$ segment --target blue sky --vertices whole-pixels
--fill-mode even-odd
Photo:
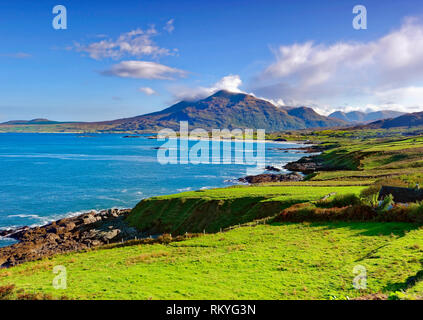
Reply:
[[[159,110],[183,98],[200,98],[222,88],[250,93],[282,105],[310,105],[323,114],[334,110],[401,109],[411,111],[423,111],[423,6],[421,0],[395,1],[359,0],[213,1],[78,1],[16,1],[0,4],[0,97],[0,121],[41,117],[57,120],[105,120],[138,115]],[[353,14],[352,9],[357,3],[367,7],[367,30],[355,30],[352,26]],[[52,7],[61,4],[67,8],[67,30],[54,30]]]

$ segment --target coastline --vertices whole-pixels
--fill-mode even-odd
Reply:
[[[142,238],[146,235],[127,224],[124,220],[129,214],[132,209],[109,209],[106,210],[86,212],[76,216],[64,218],[57,220],[42,226],[30,227],[26,226],[18,228],[0,231],[0,236],[17,240],[18,242],[14,244],[0,248],[0,268],[8,267],[29,261],[51,256],[60,253],[70,252],[88,249],[108,244]]]
[[[132,209],[126,208],[115,208],[95,211],[91,210],[70,213],[56,220],[43,225],[39,225],[0,229],[0,238],[18,241],[0,248],[0,267],[7,267],[61,253],[83,250],[113,243],[143,238],[148,236],[127,225],[123,220],[128,216]],[[262,173],[258,179],[246,179],[242,176],[236,180],[240,181],[243,179],[250,184],[272,181],[302,181],[300,175],[291,172],[286,174]],[[279,148],[283,150],[302,150],[309,154],[315,144],[302,147],[286,148]],[[271,143],[304,145],[308,142],[301,142],[261,140],[262,143],[271,142]]]

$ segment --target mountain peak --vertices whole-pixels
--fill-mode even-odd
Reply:
[[[246,96],[246,94],[239,92],[234,92],[223,89],[216,92],[208,98],[213,97],[221,97],[228,98],[241,95],[244,96]]]

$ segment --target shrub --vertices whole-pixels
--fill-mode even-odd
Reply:
[[[28,293],[21,289],[17,290],[14,284],[12,284],[8,285],[0,286],[0,300],[69,300],[69,298],[68,297],[64,295],[58,298],[54,298],[51,294],[39,293]]]
[[[418,202],[414,203],[413,203],[408,206],[408,214],[414,221],[419,223],[423,223],[423,201]]]
[[[390,194],[384,198],[381,202],[376,209],[376,210],[379,214],[384,213],[391,209],[392,208],[394,203],[392,194]]]
[[[19,300],[54,300],[54,299],[50,294],[32,293],[21,293],[23,294],[18,294],[16,299]]]
[[[0,286],[0,300],[10,300],[12,297],[15,289],[15,285],[11,284],[9,285]]]
[[[368,199],[372,198],[375,194],[379,194],[381,187],[381,185],[379,184],[374,184],[365,189],[361,191],[360,196],[360,197],[364,199]]]
[[[339,208],[348,206],[353,205],[357,205],[361,203],[360,199],[357,195],[353,194],[347,194],[343,195],[336,195],[331,199],[329,199],[324,201],[320,201],[315,204],[319,207],[330,208],[335,207]]]
[[[377,217],[375,210],[368,206],[360,204],[353,205],[351,206],[341,207],[323,208],[308,204],[298,204],[284,210],[275,218],[274,222],[292,222],[315,221],[368,221],[375,220]]]
[[[318,173],[309,173],[311,174],[307,174],[304,178],[304,181],[308,181],[312,179],[318,175]]]

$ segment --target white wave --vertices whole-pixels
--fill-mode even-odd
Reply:
[[[176,190],[179,192],[183,192],[190,191],[193,189],[190,187],[186,187],[188,188],[182,188]]]
[[[5,218],[13,217],[30,218],[35,218],[40,220],[40,222],[29,225],[29,227],[33,227],[42,226],[47,224],[61,219],[73,217],[92,212],[98,213],[99,212],[110,209],[117,209],[121,210],[126,209],[131,209],[127,207],[115,207],[110,208],[98,209],[90,209],[78,211],[63,213],[65,214],[51,214],[47,216],[41,216],[33,214],[32,215],[20,214],[13,215],[9,215]],[[9,225],[6,227],[0,227],[0,229],[5,230],[9,230],[18,228],[23,226],[21,225]]]
[[[12,214],[14,215],[9,215],[5,218],[25,218],[40,219],[44,219],[38,215],[34,214]]]
[[[152,162],[157,160],[156,157],[152,157],[131,155],[98,155],[76,154],[60,154],[37,153],[33,154],[0,154],[0,157],[5,158],[49,158],[63,160],[79,160],[86,161],[84,160],[93,161],[121,161],[144,162]]]

